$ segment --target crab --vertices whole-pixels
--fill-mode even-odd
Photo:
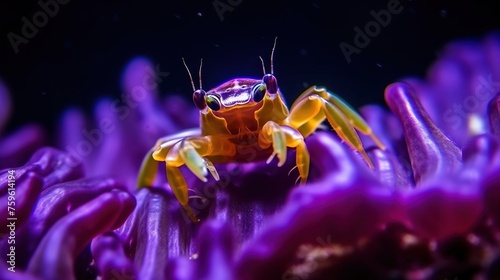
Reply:
[[[189,75],[193,89],[193,103],[200,111],[200,129],[193,129],[159,139],[154,147],[146,154],[141,167],[138,180],[138,188],[152,186],[156,176],[159,161],[165,163],[168,183],[176,198],[193,222],[198,220],[188,203],[188,186],[179,168],[184,165],[202,181],[207,182],[208,171],[216,181],[220,178],[213,163],[246,162],[267,159],[268,164],[277,156],[279,168],[285,163],[288,148],[296,148],[296,167],[299,173],[300,185],[305,184],[308,178],[310,159],[304,139],[316,131],[326,119],[341,139],[353,149],[359,152],[370,168],[374,168],[361,142],[356,130],[371,137],[379,148],[384,150],[385,146],[374,134],[369,126],[357,112],[338,96],[320,87],[313,86],[304,91],[288,109],[273,71],[273,57],[275,45],[271,53],[271,73],[266,75],[264,63],[261,58],[264,74],[263,79],[243,78],[236,78],[228,81],[213,89],[206,91],[201,88],[201,62],[199,71],[200,87],[196,89],[190,72],[183,58],[183,61]],[[256,149],[250,159],[247,153],[242,153],[242,149]]]

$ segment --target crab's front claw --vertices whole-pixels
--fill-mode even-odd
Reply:
[[[208,142],[209,140],[201,139],[195,140],[183,140],[174,145],[164,159],[167,165],[176,166],[186,165],[192,173],[202,181],[207,182],[206,176],[209,170],[215,180],[219,180],[219,176],[214,166],[210,160],[201,156],[200,151],[204,154],[206,153],[210,146]]]
[[[287,147],[291,147],[296,148],[296,163],[300,176],[301,184],[305,184],[309,171],[310,158],[302,134],[297,130],[288,126],[281,126],[272,121],[268,121],[263,127],[258,139],[260,147],[266,148],[273,144],[273,152],[267,161],[268,164],[276,155],[279,159],[278,166],[282,166],[286,160],[286,155]]]
[[[188,130],[188,131],[181,133],[177,135],[165,137],[158,139],[156,144],[145,156],[141,165],[137,184],[138,188],[148,187],[152,186],[155,180],[157,174],[158,166],[158,162],[163,162],[171,148],[183,137],[187,137],[195,134],[198,132],[195,130]]]
[[[206,163],[196,150],[192,144],[187,141],[182,141],[180,146],[179,153],[180,156],[184,162],[186,166],[190,169],[192,173],[198,177],[202,182],[207,182],[206,174],[207,176],[207,170]],[[170,160],[167,156],[167,162]]]
[[[273,145],[273,152],[266,162],[267,163],[271,162],[276,155],[279,159],[278,166],[281,167],[286,161],[286,140],[284,131],[281,126],[274,122],[270,121],[263,126],[262,131],[259,135],[258,141],[260,146],[266,148],[271,144]]]
[[[211,161],[205,158],[204,157],[205,164],[208,170],[216,181],[219,181],[220,179],[220,177],[215,167]]]
[[[196,175],[199,179],[205,182],[207,181],[206,175],[210,172],[216,181],[220,179],[214,164],[206,157],[215,156],[230,157],[235,155],[235,148],[233,144],[223,138],[215,136],[200,136],[196,135],[192,132],[172,136],[159,139],[155,147],[148,153],[143,162],[138,182],[139,187],[150,186],[156,174],[157,166],[157,162],[165,162],[168,182],[176,198],[192,220],[196,222],[198,219],[188,204],[189,197],[187,184],[179,168],[183,165],[186,165],[192,173]]]

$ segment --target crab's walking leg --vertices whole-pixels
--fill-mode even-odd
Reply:
[[[372,138],[372,139],[380,149],[385,150],[385,146],[372,131],[368,124],[364,120],[348,103],[343,100],[339,97],[327,91],[323,88],[318,88],[314,86],[308,89],[303,93],[299,97],[292,105],[291,110],[294,111],[295,107],[299,105],[300,102],[304,100],[308,97],[314,95],[319,96],[335,106],[349,122],[352,126],[362,133]]]
[[[286,160],[286,147],[296,147],[296,162],[299,172],[302,185],[306,182],[308,176],[310,159],[302,134],[295,129],[287,126],[281,126],[272,121],[268,121],[262,128],[258,138],[259,145],[263,148],[268,148],[272,143],[273,147],[273,153],[269,158],[267,162],[269,163],[276,155],[279,160],[278,166],[282,166]]]
[[[341,110],[324,98],[316,94],[312,94],[303,98],[295,104],[287,118],[286,123],[300,131],[305,137],[312,133],[321,122],[326,118],[332,127],[337,133],[339,137],[360,153],[371,168],[374,168],[373,164],[364,149],[360,139],[350,122]]]
[[[188,188],[184,178],[178,167],[173,167],[166,164],[166,170],[168,181],[173,192],[176,198],[188,215],[191,220],[195,222],[199,221],[199,220],[194,213],[188,203]]]
[[[146,154],[142,162],[140,170],[138,177],[137,186],[139,188],[150,187],[153,185],[156,175],[157,175],[158,163],[157,161],[153,159],[152,154],[154,152],[154,148]]]
[[[182,174],[178,168],[185,164],[199,179],[205,182],[207,181],[206,176],[208,170],[217,181],[220,177],[213,165],[205,156],[216,157],[233,156],[236,150],[233,144],[224,138],[215,136],[199,136],[197,137],[192,137],[178,141],[173,146],[161,145],[153,154],[153,158],[158,161],[165,161],[166,165],[167,178],[171,188],[178,201],[186,211],[192,220],[198,221],[188,204],[188,186]]]

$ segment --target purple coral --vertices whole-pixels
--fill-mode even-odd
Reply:
[[[11,100],[9,90],[0,78],[0,167],[1,169],[14,166],[19,166],[25,163],[36,150],[46,144],[46,137],[45,132],[39,125],[33,124],[27,124],[16,130],[9,135],[5,135],[4,129],[10,117],[11,111]]]
[[[186,170],[182,170],[191,189],[191,205],[202,221],[197,224],[191,222],[179,206],[162,175],[151,189],[134,190],[134,182],[142,157],[158,137],[195,125],[196,110],[181,99],[169,99],[170,106],[161,107],[153,81],[160,82],[151,72],[155,67],[143,57],[132,61],[127,68],[122,82],[125,96],[117,101],[105,99],[96,105],[94,126],[76,109],[68,110],[62,119],[59,145],[65,152],[49,148],[40,149],[23,167],[15,168],[17,189],[16,269],[19,273],[13,274],[2,266],[1,279],[62,279],[100,277],[105,279],[443,279],[483,277],[492,279],[500,277],[498,226],[500,222],[500,154],[498,144],[500,132],[500,87],[500,39],[490,35],[483,43],[465,42],[451,44],[431,69],[427,81],[412,78],[387,86],[385,97],[391,112],[373,104],[360,110],[388,149],[384,151],[374,148],[369,139],[363,139],[376,168],[371,171],[362,160],[331,132],[319,132],[307,139],[312,161],[309,184],[299,187],[294,184],[296,173],[287,174],[294,164],[294,151],[290,151],[287,163],[280,168],[260,162],[222,164],[217,166],[222,180],[203,183]],[[0,175],[2,204],[7,206],[8,172],[8,168]],[[0,246],[5,261],[10,250],[7,235]],[[7,221],[7,210],[2,206],[1,222]],[[111,113],[110,107],[123,106],[121,113]]]

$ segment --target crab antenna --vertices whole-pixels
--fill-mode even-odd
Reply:
[[[186,64],[186,63],[183,57],[182,59],[183,63],[187,71],[190,78],[191,86],[192,84],[193,91],[196,91],[192,77],[192,76],[188,67]]]
[[[274,43],[271,54],[271,74],[273,74],[274,76],[273,62],[274,51],[276,46],[277,38],[276,36],[274,42]]]
[[[199,88],[202,89],[202,80],[201,76],[202,64],[203,59],[200,59],[199,75]]]
[[[262,64],[263,74],[266,75],[266,72],[264,62],[261,56],[259,56],[260,59]]]

